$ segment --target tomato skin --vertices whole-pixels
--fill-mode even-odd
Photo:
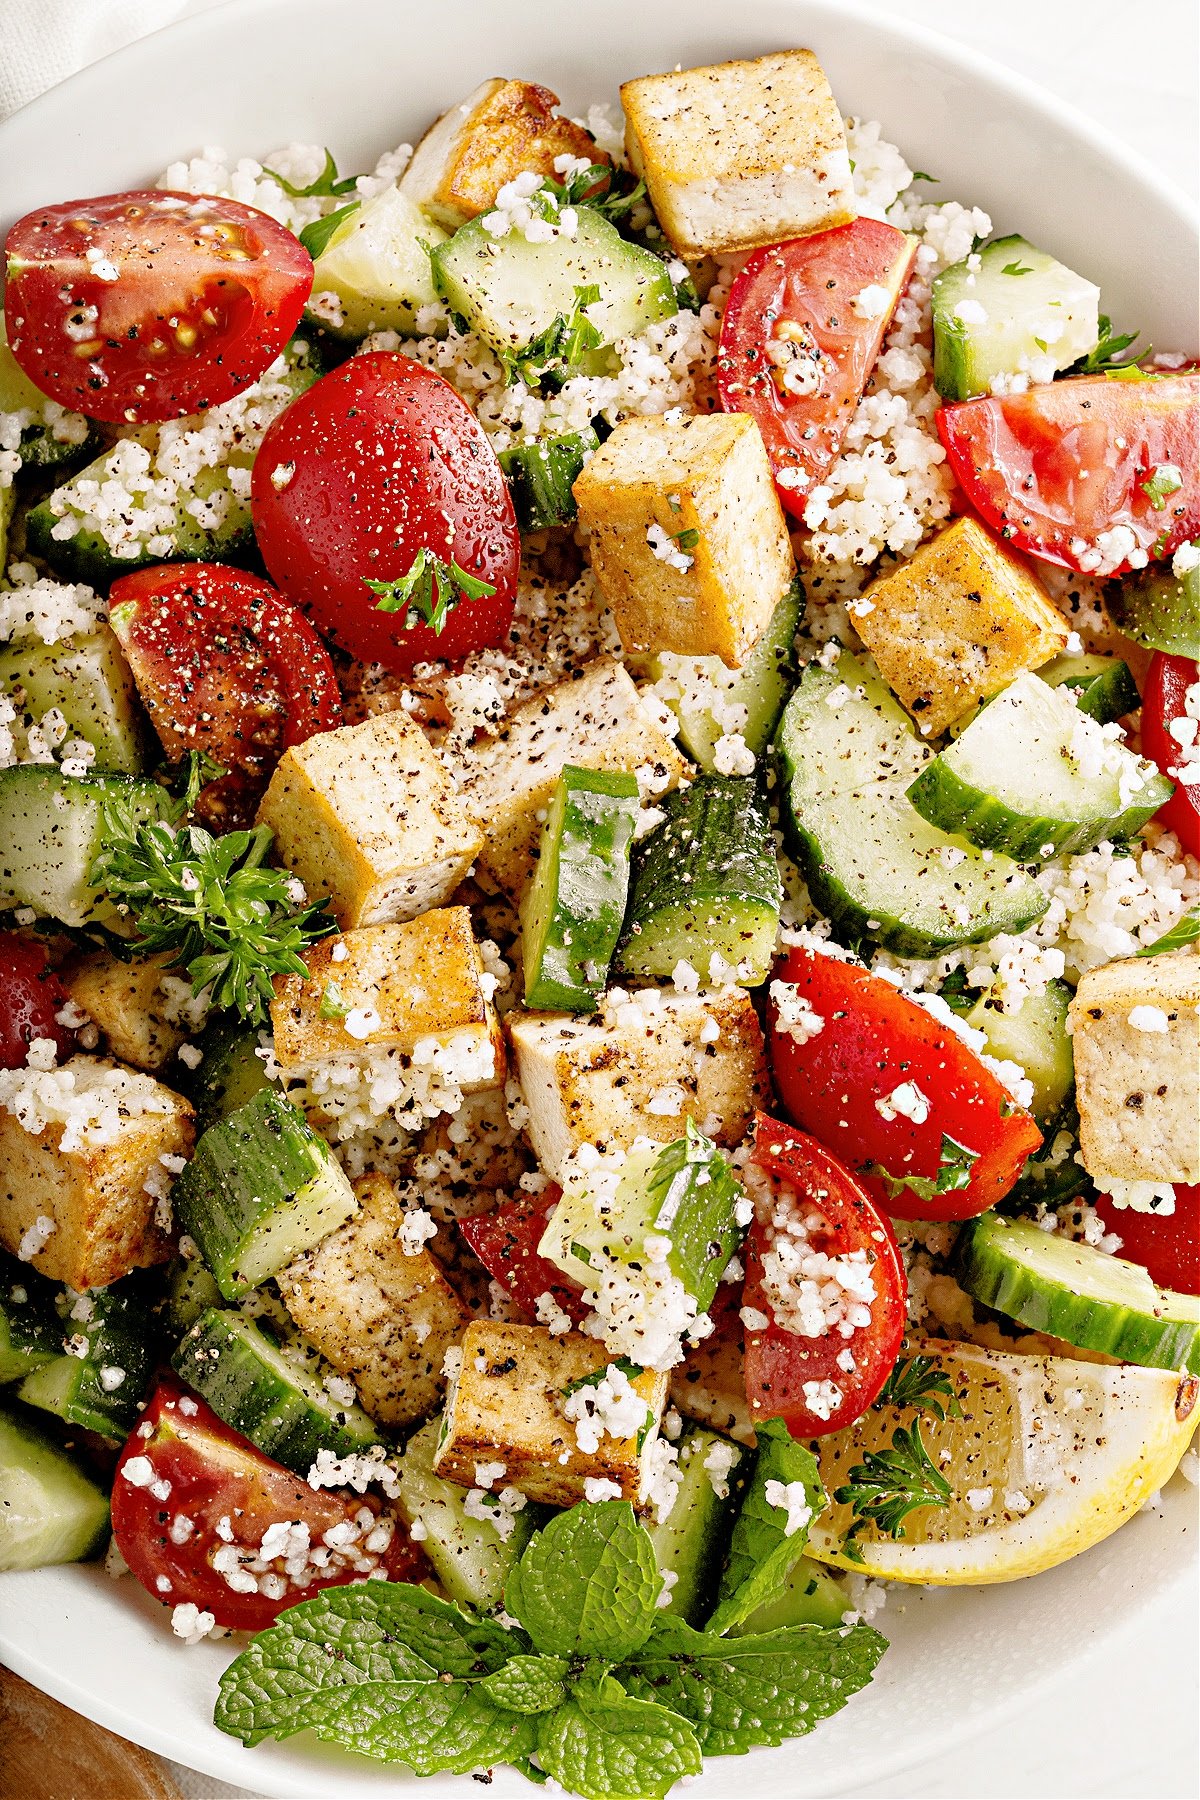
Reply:
[[[1175,1184],[1175,1210],[1173,1214],[1146,1213],[1116,1206],[1108,1195],[1099,1195],[1094,1203],[1107,1231],[1116,1233],[1122,1241],[1118,1256],[1142,1265],[1158,1285],[1182,1293],[1200,1295],[1200,1185],[1179,1184]]]
[[[1150,558],[1170,558],[1179,545],[1200,533],[1200,476],[1195,447],[1200,424],[1200,374],[1194,371],[1147,381],[1112,380],[1104,376],[1079,376],[1032,388],[1019,395],[978,398],[941,407],[937,427],[959,485],[983,520],[1020,551],[1086,574],[1077,544],[1092,548],[1100,533],[1121,524],[1130,528],[1137,544]],[[1143,486],[1163,463],[1177,467],[1184,483],[1157,511]],[[1117,573],[1131,566],[1125,561],[1103,573]]]
[[[224,830],[248,825],[283,750],[342,723],[341,699],[330,655],[302,613],[260,577],[217,564],[185,563],[138,570],[113,582],[109,597],[110,621],[133,671],[138,690],[170,760],[181,760],[191,748],[205,751],[230,772],[204,789],[196,812],[206,822]]]
[[[1006,1089],[968,1045],[890,983],[854,965],[794,947],[776,971],[777,978],[794,985],[825,1025],[803,1045],[779,1027],[776,1008],[769,1006],[769,1040],[776,1085],[788,1116],[842,1156],[883,1210],[896,1217],[948,1220],[972,1217],[994,1205],[1013,1186],[1029,1154],[1041,1143],[1041,1134],[1030,1114],[1015,1107]],[[871,1166],[879,1165],[895,1178],[937,1176],[943,1134],[976,1154],[966,1186],[926,1198],[908,1188],[892,1198]],[[927,1118],[918,1124],[902,1113],[885,1120],[876,1105],[911,1080],[932,1103]]]
[[[722,323],[717,362],[721,406],[728,412],[749,412],[759,424],[777,482],[782,506],[802,518],[809,487],[823,475],[835,458],[875,362],[896,301],[911,271],[916,243],[891,225],[864,217],[835,229],[759,249],[749,257],[731,287]],[[778,330],[778,320],[800,328],[820,350],[820,386],[810,395],[782,391],[765,352],[769,333]],[[876,317],[865,318],[853,310],[855,297],[867,286],[884,286],[892,298]]]
[[[125,423],[171,419],[229,399],[257,380],[286,344],[299,321],[312,284],[312,260],[294,235],[263,212],[230,200],[143,189],[43,208],[18,220],[7,234],[6,324],[13,354],[30,379],[57,402],[96,419]]]
[[[818,1338],[802,1337],[777,1326],[763,1280],[763,1258],[771,1248],[771,1232],[760,1205],[744,1247],[746,1276],[742,1306],[755,1309],[773,1321],[764,1329],[747,1328],[745,1339],[745,1382],[751,1417],[782,1416],[793,1437],[812,1438],[840,1429],[861,1415],[877,1396],[897,1358],[906,1327],[907,1282],[894,1231],[849,1170],[813,1138],[761,1115],[757,1117],[752,1165],[789,1185],[804,1208],[814,1208],[823,1215],[827,1230],[810,1229],[812,1247],[833,1257],[863,1250],[871,1261],[875,1295],[870,1302],[871,1322],[844,1336],[836,1329]],[[825,1419],[812,1411],[803,1393],[804,1382],[833,1381],[844,1396]],[[855,1360],[852,1371],[839,1368],[837,1358],[848,1350]]]
[[[252,509],[257,540],[269,572],[283,591],[307,609],[319,629],[357,657],[405,674],[420,660],[457,661],[479,648],[500,642],[510,626],[520,559],[520,540],[509,492],[494,451],[469,406],[441,376],[403,355],[381,352],[353,357],[294,400],[268,429],[252,470]],[[367,580],[392,581],[406,576],[422,547],[496,588],[494,596],[455,603],[440,634],[423,621],[407,626],[402,613],[381,612]]]
[[[1191,659],[1154,652],[1144,686],[1141,731],[1142,750],[1169,778],[1181,762],[1181,745],[1170,733],[1171,722],[1187,717],[1187,691],[1200,680],[1200,664]],[[1156,821],[1172,830],[1189,853],[1200,858],[1200,784],[1184,784],[1176,778],[1176,791],[1156,814]]]
[[[578,1290],[569,1287],[559,1269],[538,1254],[538,1246],[562,1191],[554,1186],[536,1203],[505,1201],[491,1211],[459,1221],[459,1231],[488,1274],[501,1283],[530,1322],[537,1320],[537,1298],[549,1291],[563,1311],[577,1324],[589,1311]]]
[[[351,1566],[327,1573],[274,1599],[260,1592],[236,1593],[212,1566],[211,1558],[226,1542],[256,1552],[269,1525],[290,1521],[306,1523],[315,1548],[324,1532],[354,1517],[364,1506],[376,1515],[382,1511],[376,1498],[312,1489],[300,1478],[271,1461],[219,1420],[208,1406],[169,1376],[161,1381],[118,1459],[112,1494],[112,1522],[115,1539],[132,1573],[153,1597],[170,1605],[188,1601],[212,1613],[217,1624],[233,1630],[262,1631],[284,1610],[326,1587],[363,1577]],[[397,1517],[390,1546],[372,1560],[393,1580],[420,1580],[425,1564]],[[124,1472],[135,1457],[149,1460],[155,1479],[170,1483],[165,1499],[156,1498],[146,1485],[136,1485]],[[169,1528],[181,1514],[194,1527],[181,1544],[174,1541]],[[224,1541],[215,1530],[220,1519],[228,1517],[233,1537]],[[282,1572],[282,1560],[274,1559],[271,1570]],[[171,1583],[166,1591],[157,1586],[160,1577]]]
[[[47,947],[12,932],[0,931],[0,1068],[15,1070],[26,1066],[29,1044],[35,1037],[54,1041],[60,1061],[70,1055],[75,1047],[75,1032],[57,1022],[56,1015],[68,1001],[66,992],[56,973],[49,967]]]

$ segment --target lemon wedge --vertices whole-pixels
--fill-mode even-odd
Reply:
[[[868,1524],[855,1539],[862,1561],[846,1555],[842,1544],[854,1518],[849,1505],[834,1503],[814,1523],[808,1546],[810,1556],[886,1580],[939,1585],[994,1583],[1040,1573],[1090,1547],[1116,1530],[1174,1473],[1200,1419],[1200,1381],[1177,1372],[985,1350],[971,1345],[930,1342],[909,1345],[906,1353],[927,1355],[954,1387],[962,1417],[921,1415],[921,1438],[950,1489],[949,1504],[911,1512],[895,1540]],[[832,1496],[867,1451],[886,1451],[898,1426],[912,1425],[913,1410],[876,1406],[849,1427],[815,1442],[825,1491]]]

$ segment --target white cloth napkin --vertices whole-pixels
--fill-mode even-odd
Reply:
[[[172,21],[189,9],[188,0],[0,0],[0,119],[7,116],[46,89],[106,54]]]

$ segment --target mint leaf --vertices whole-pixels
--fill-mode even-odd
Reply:
[[[570,1666],[564,1658],[539,1655],[515,1655],[500,1669],[485,1678],[480,1685],[481,1689],[495,1705],[515,1712],[532,1715],[548,1711],[560,1704],[566,1696],[566,1679]]]
[[[849,1697],[868,1683],[887,1643],[871,1628],[858,1625],[848,1632],[808,1625],[788,1627],[763,1635],[725,1639],[694,1630],[675,1617],[662,1616],[649,1643],[621,1670],[621,1680],[631,1695],[652,1698],[690,1722],[705,1755],[742,1754],[755,1747],[776,1745],[810,1730],[840,1709]]]
[[[781,1419],[770,1419],[756,1429],[758,1456],[746,1495],[734,1525],[726,1567],[719,1587],[717,1608],[705,1630],[719,1635],[744,1620],[764,1603],[776,1597],[804,1549],[808,1535],[807,1522],[787,1535],[788,1509],[767,1500],[768,1484],[788,1488],[801,1483],[810,1521],[825,1505],[816,1460],[810,1451],[792,1439]]]
[[[580,1683],[560,1708],[538,1721],[537,1758],[546,1773],[584,1800],[619,1800],[634,1795],[640,1800],[659,1800],[680,1776],[700,1774],[703,1760],[696,1735],[686,1721],[650,1699],[631,1698],[615,1678],[607,1674],[596,1680]]]
[[[891,1199],[897,1199],[910,1192],[927,1201],[947,1192],[958,1191],[970,1185],[974,1163],[978,1160],[979,1154],[943,1133],[940,1149],[937,1176],[914,1176],[894,1177],[878,1163],[870,1165],[866,1171],[882,1181]]]
[[[299,233],[299,240],[315,263],[341,224],[360,209],[361,203],[357,200],[305,225]]]
[[[497,1763],[527,1758],[536,1743],[536,1721],[494,1705],[479,1684],[437,1680],[426,1684],[369,1683],[330,1695],[309,1723],[315,1734],[325,1741],[381,1761],[404,1764],[420,1776],[441,1773],[463,1774]]]
[[[1184,948],[1200,938],[1200,905],[1195,905],[1187,912],[1163,935],[1148,945],[1142,947],[1135,954],[1139,957],[1149,957]]]
[[[608,1501],[576,1507],[555,1516],[531,1541],[505,1584],[505,1609],[522,1623],[538,1650],[560,1656],[593,1656],[618,1662],[646,1642],[656,1615],[656,1601],[662,1585],[650,1536],[636,1519],[628,1501]]]

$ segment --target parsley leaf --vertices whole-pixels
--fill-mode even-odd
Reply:
[[[588,1387],[598,1386],[612,1368],[622,1373],[631,1381],[645,1373],[645,1369],[624,1355],[614,1360],[570,1381],[560,1392],[565,1397]]]
[[[321,1020],[330,1021],[344,1019],[351,1010],[349,1003],[336,983],[328,979],[324,985],[317,1015]]]
[[[326,147],[324,168],[311,183],[303,187],[295,185],[280,173],[270,168],[264,168],[264,173],[276,181],[288,196],[295,198],[333,197],[351,191],[355,188],[357,178],[353,176],[339,177],[336,163],[331,152]]]
[[[872,1405],[876,1408],[890,1406],[928,1412],[943,1421],[949,1412],[952,1416],[961,1416],[961,1410],[950,1379],[931,1356],[915,1355],[898,1359]]]
[[[601,347],[604,340],[600,330],[587,315],[586,308],[601,300],[600,287],[594,283],[575,288],[572,307],[568,315],[558,314],[549,327],[518,352],[501,358],[509,385],[519,380],[535,386],[549,375],[559,382],[590,352]]]
[[[1004,266],[1001,272],[1007,276],[1022,276],[1032,272],[1031,266],[1021,264],[1019,259]]]
[[[557,204],[555,211],[568,207],[587,206],[613,222],[625,216],[646,199],[646,184],[640,179],[624,192],[616,183],[622,178],[612,164],[597,162],[569,172],[561,182],[546,176],[535,200],[542,194],[550,195]]]
[[[637,1521],[628,1501],[608,1501],[576,1507],[555,1516],[534,1536],[506,1582],[504,1608],[522,1624],[538,1650],[557,1656],[594,1656],[616,1662],[643,1645],[656,1618],[656,1601],[662,1586],[651,1539]]]
[[[1140,957],[1150,957],[1181,949],[1200,939],[1200,903],[1187,911],[1167,932],[1150,944],[1140,948],[1135,954]]]
[[[571,1668],[566,1659],[552,1656],[517,1654],[481,1682],[481,1688],[492,1702],[503,1709],[531,1715],[548,1711],[559,1705],[566,1696],[566,1680]]]
[[[1098,322],[1098,343],[1071,367],[1070,373],[1083,373],[1116,372],[1134,367],[1133,359],[1119,360],[1123,353],[1136,343],[1139,333],[1121,334],[1113,333],[1112,322],[1108,315],[1100,314]],[[1147,357],[1150,353],[1150,346],[1141,354]]]
[[[680,1777],[702,1772],[702,1753],[695,1732],[683,1718],[659,1704],[655,1698],[632,1698],[617,1679],[608,1674],[581,1681],[561,1707],[538,1721],[537,1757],[544,1771],[569,1791],[590,1800],[612,1800],[635,1795],[641,1800],[659,1800]]]
[[[939,179],[923,171],[913,171],[911,179],[913,183],[920,181],[936,185],[941,184]]]
[[[913,1176],[895,1177],[879,1164],[870,1165],[867,1171],[883,1183],[891,1200],[910,1192],[927,1201],[938,1195],[963,1189],[970,1185],[972,1167],[980,1155],[943,1133],[936,1176]]]
[[[919,1419],[907,1427],[899,1427],[893,1432],[890,1449],[864,1452],[864,1459],[849,1470],[846,1483],[835,1491],[834,1500],[851,1507],[856,1518],[842,1546],[848,1555],[854,1538],[869,1524],[885,1535],[897,1540],[903,1536],[906,1518],[915,1510],[948,1505],[951,1493],[950,1485],[933,1463],[921,1437]]]
[[[360,209],[361,201],[356,201],[339,208],[304,226],[299,233],[299,240],[314,261],[321,255],[340,225]]]
[[[804,1446],[793,1440],[781,1419],[769,1419],[756,1428],[758,1452],[752,1478],[734,1526],[726,1565],[720,1584],[717,1607],[705,1630],[719,1635],[745,1620],[761,1605],[777,1597],[807,1543],[808,1521],[787,1536],[788,1509],[769,1503],[766,1492],[769,1483],[802,1484],[810,1521],[821,1511],[825,1500],[814,1455]]]
[[[1173,464],[1165,463],[1156,466],[1148,478],[1140,484],[1142,491],[1149,497],[1153,510],[1160,511],[1164,510],[1171,495],[1179,491],[1183,486],[1183,478],[1179,469]]]
[[[376,610],[387,613],[405,612],[404,628],[425,622],[439,636],[443,630],[449,613],[462,599],[474,600],[495,595],[495,586],[464,571],[454,559],[447,562],[423,546],[417,553],[407,575],[392,581],[366,580],[365,584],[377,595]]]

